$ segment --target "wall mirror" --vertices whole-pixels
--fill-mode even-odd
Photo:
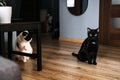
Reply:
[[[67,7],[70,13],[74,15],[78,15],[76,16],[81,15],[86,11],[86,10],[88,6],[88,0],[67,0]]]

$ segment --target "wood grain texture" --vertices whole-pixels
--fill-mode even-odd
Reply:
[[[67,38],[60,37],[59,40],[62,41],[73,42],[82,43],[84,41],[81,39],[79,39]]]
[[[120,48],[116,47],[106,46],[100,45],[98,54],[98,58],[97,59],[98,65],[91,65],[86,62],[81,62],[76,59],[76,58],[71,55],[72,52],[78,52],[79,49],[81,45],[80,44],[80,43],[65,42],[63,41],[53,40],[49,38],[43,38],[42,43],[42,59],[43,63],[42,64],[43,68],[42,71],[36,71],[36,60],[34,59],[30,59],[27,63],[23,63],[19,62],[19,64],[21,68],[22,72],[22,76],[23,80],[120,80]],[[35,46],[35,44],[32,45]],[[35,47],[34,48],[35,50]]]

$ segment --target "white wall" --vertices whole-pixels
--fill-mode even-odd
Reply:
[[[85,39],[87,36],[87,27],[94,28],[100,27],[99,26],[99,0],[88,0],[88,7],[86,11],[83,15],[79,16],[75,16],[71,14],[68,10],[66,6],[67,6],[67,0],[59,0],[60,4],[60,37],[67,38],[81,39]]]

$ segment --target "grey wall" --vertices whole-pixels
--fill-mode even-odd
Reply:
[[[89,0],[88,3],[88,7],[86,11],[83,15],[79,16],[75,16],[70,13],[69,12],[66,6],[66,0],[59,0],[60,4],[60,12],[59,10],[60,14],[60,37],[67,38],[81,39],[85,39],[87,36],[87,27],[94,28],[100,27],[99,26],[99,0]]]

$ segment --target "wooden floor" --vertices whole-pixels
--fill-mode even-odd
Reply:
[[[36,60],[34,59],[29,60],[27,63],[19,63],[20,67],[21,67],[22,75],[23,80],[120,80],[120,48],[113,47],[100,45],[98,55],[99,53],[97,60],[98,65],[91,65],[85,62],[79,62],[76,58],[71,55],[72,52],[78,52],[79,48],[80,48],[80,44],[76,43],[66,42],[59,42],[58,40],[54,40],[46,38],[45,37],[42,41],[42,67],[43,67],[42,71],[36,71]]]

